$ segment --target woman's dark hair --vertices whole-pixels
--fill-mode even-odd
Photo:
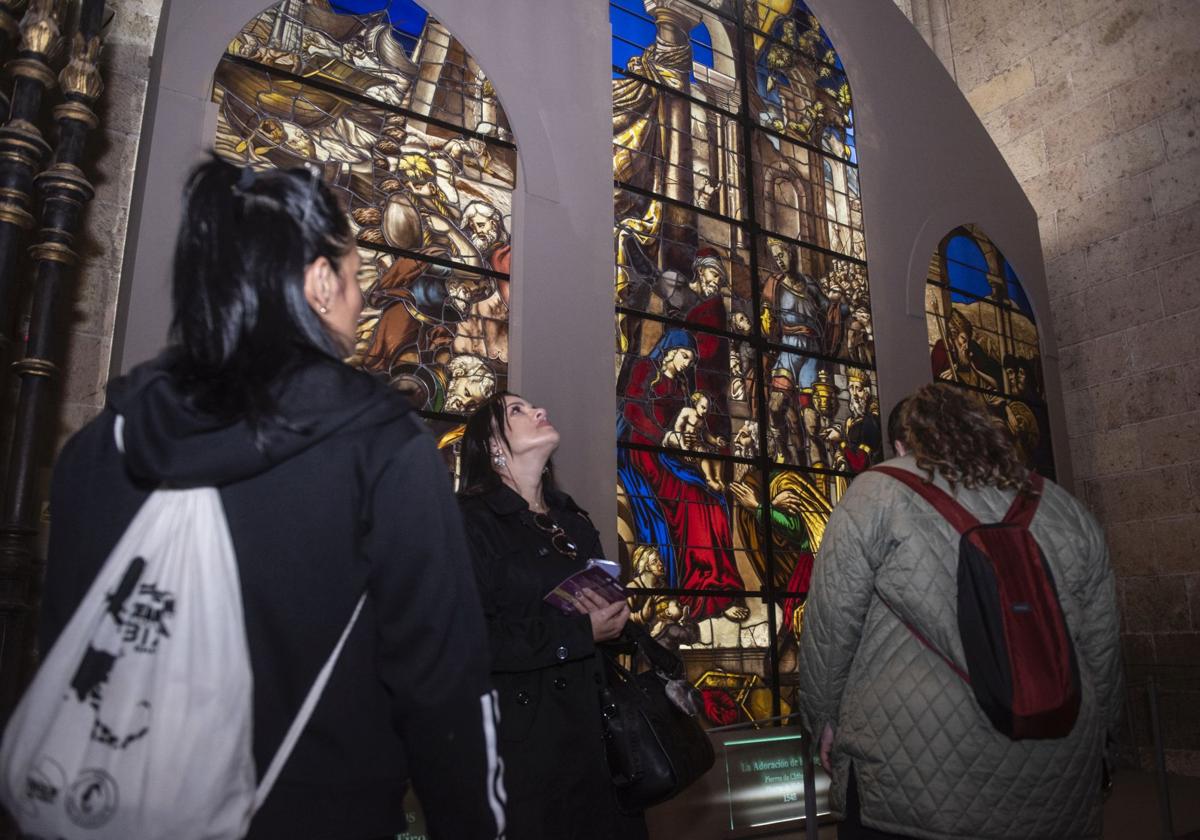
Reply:
[[[261,432],[264,425],[279,421],[271,386],[287,369],[312,350],[338,359],[344,353],[306,301],[303,288],[305,267],[322,256],[335,268],[355,242],[341,206],[316,172],[304,168],[258,172],[227,163],[214,156],[191,171],[184,193],[185,207],[175,249],[173,276],[173,313],[169,370],[196,409],[224,420],[245,419]]]
[[[509,425],[505,408],[505,397],[518,396],[508,391],[498,391],[477,407],[467,420],[461,442],[460,479],[459,485],[461,495],[474,495],[490,491],[502,483],[501,477],[494,468],[492,460],[491,441],[494,434],[508,447],[507,429]],[[547,461],[547,472],[543,477],[543,488],[553,490],[555,486],[552,461]]]
[[[897,441],[901,442],[907,447],[909,446],[908,442],[904,437],[900,425],[900,419],[903,408],[909,398],[906,397],[895,404],[888,416],[886,432],[889,446],[896,454],[896,445]]]
[[[1004,489],[1017,488],[1027,479],[1028,471],[1008,434],[997,419],[987,412],[974,397],[962,389],[946,383],[934,383],[923,386],[906,399],[899,410],[895,437],[903,442],[915,457],[917,466],[926,472],[931,480],[934,472],[941,474],[953,488],[959,483],[968,488],[994,486]],[[889,435],[893,431],[889,417]]]

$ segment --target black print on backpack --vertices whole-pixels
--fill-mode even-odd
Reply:
[[[170,636],[168,621],[175,613],[175,598],[172,593],[159,589],[155,584],[140,582],[146,567],[145,558],[135,557],[130,562],[117,586],[106,598],[106,619],[97,629],[71,681],[71,688],[78,700],[88,704],[96,715],[90,738],[94,741],[118,749],[124,749],[147,734],[150,720],[150,702],[144,699],[135,702],[132,714],[122,709],[118,716],[124,721],[119,730],[102,719],[105,687],[119,658],[127,653],[152,654],[157,652],[160,640]]]
[[[46,756],[41,756],[30,768],[26,777],[24,790],[18,805],[20,811],[24,816],[31,817],[39,815],[39,807],[53,807],[66,786],[66,774],[58,763]]]
[[[90,768],[82,771],[70,789],[66,803],[67,814],[73,822],[83,828],[94,829],[101,827],[110,820],[116,811],[119,799],[117,784],[108,773],[98,768]]]

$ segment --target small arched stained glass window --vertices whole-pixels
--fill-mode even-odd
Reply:
[[[975,225],[964,225],[945,236],[931,261],[926,292],[927,325],[933,378],[963,387],[1007,428],[1029,466],[1051,479],[1055,476],[1038,332],[1031,305],[1014,270],[991,240]]]

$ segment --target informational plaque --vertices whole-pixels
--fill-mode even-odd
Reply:
[[[407,825],[404,831],[396,836],[396,840],[428,840],[424,817],[419,802],[410,787],[405,797],[404,804],[405,817]]]
[[[803,750],[807,747],[801,734],[782,734],[727,741],[724,749],[729,797],[730,829],[734,831],[764,826],[804,818],[804,769]]]

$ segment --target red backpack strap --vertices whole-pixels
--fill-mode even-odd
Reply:
[[[979,520],[943,490],[910,471],[894,467],[884,466],[876,466],[871,471],[884,473],[902,482],[924,499],[961,534],[980,525]]]
[[[1003,520],[1004,523],[1028,528],[1037,510],[1044,487],[1044,481],[1042,476],[1036,472],[1030,471],[1026,480],[1019,490]]]

